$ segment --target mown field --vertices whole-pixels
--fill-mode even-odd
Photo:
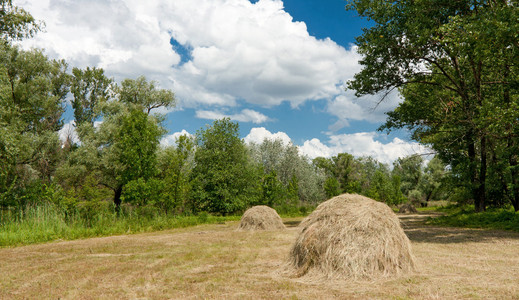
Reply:
[[[519,233],[500,231],[424,226],[426,214],[400,215],[404,228],[411,241],[419,269],[414,273],[396,278],[373,281],[339,281],[311,282],[304,279],[288,278],[282,272],[290,247],[296,236],[298,219],[283,219],[288,226],[288,230],[265,232],[238,232],[236,221],[149,233],[86,239],[0,249],[0,299],[221,299],[328,299],[332,298],[355,299],[519,299]]]

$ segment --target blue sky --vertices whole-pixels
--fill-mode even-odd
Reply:
[[[378,97],[373,95],[358,100],[352,92],[344,90],[345,83],[361,68],[358,63],[360,56],[353,46],[354,40],[369,23],[352,12],[344,9],[346,2],[342,0],[313,1],[309,0],[156,0],[150,1],[128,0],[92,0],[88,1],[44,0],[19,0],[14,2],[30,11],[34,16],[46,22],[46,31],[22,43],[23,47],[45,48],[49,57],[66,59],[71,67],[95,66],[104,68],[107,74],[117,81],[142,75],[175,92],[178,102],[177,108],[168,112],[165,124],[170,132],[163,140],[163,144],[174,144],[175,137],[181,132],[193,134],[216,118],[227,116],[240,123],[241,136],[248,142],[260,142],[265,138],[280,138],[298,145],[302,153],[310,157],[335,155],[341,152],[348,152],[357,156],[370,155],[390,164],[397,157],[423,151],[418,145],[406,139],[405,133],[399,132],[388,135],[375,132],[385,119],[384,112],[392,109],[400,102],[397,93],[373,111]],[[70,121],[71,113],[69,109],[66,122]],[[68,123],[67,130],[73,127]]]

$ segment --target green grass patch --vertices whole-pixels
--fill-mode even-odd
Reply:
[[[511,209],[497,209],[479,213],[474,212],[474,208],[469,206],[463,207],[449,207],[437,210],[442,211],[447,213],[447,215],[429,219],[426,224],[434,225],[472,228],[481,228],[505,230],[510,230],[519,232],[519,212],[515,212]]]
[[[28,208],[21,212],[14,213],[4,212],[0,219],[0,247],[8,247],[47,242],[57,240],[66,240],[124,234],[148,232],[206,224],[223,223],[227,221],[239,220],[240,216],[215,216],[205,213],[195,216],[181,216],[158,214],[144,216],[135,214],[118,215],[108,212],[100,213],[87,220],[75,214],[66,214],[51,205],[40,206]]]

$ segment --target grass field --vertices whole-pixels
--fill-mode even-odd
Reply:
[[[69,241],[0,249],[0,299],[215,299],[374,299],[519,299],[519,233],[501,231],[425,226],[426,213],[421,214],[400,216],[405,230],[411,241],[419,267],[415,273],[396,278],[374,281],[341,281],[309,282],[302,279],[285,277],[281,272],[291,245],[297,234],[296,225],[301,218],[285,219],[288,230],[265,232],[236,232],[237,221],[157,232]]]

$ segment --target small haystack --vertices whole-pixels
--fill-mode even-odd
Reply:
[[[305,275],[330,278],[357,278],[369,279],[381,276],[388,276],[409,271],[414,269],[414,259],[411,253],[410,241],[405,234],[395,213],[385,204],[359,195],[345,194],[333,198],[321,204],[299,225],[302,230],[291,250],[289,262],[289,273],[293,276],[299,277]]]
[[[417,209],[411,204],[409,203],[408,203],[401,205],[399,208],[399,213],[403,213],[405,214],[410,213],[408,214],[418,213]]]
[[[267,206],[261,205],[252,207],[245,212],[242,217],[239,226],[238,230],[271,230],[286,229],[280,217],[275,210]]]

